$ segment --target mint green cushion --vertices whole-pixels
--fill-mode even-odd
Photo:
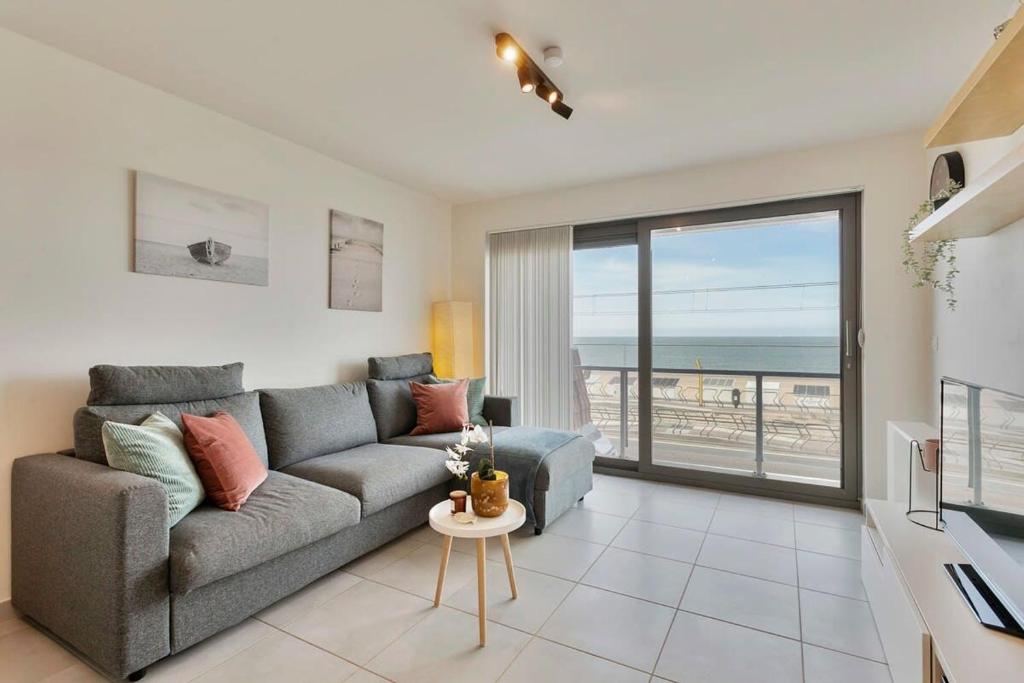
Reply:
[[[485,389],[486,378],[469,379],[467,394],[467,399],[469,419],[473,424],[478,425],[486,426],[487,422],[483,416]]]
[[[173,526],[201,503],[205,496],[204,489],[185,448],[182,433],[175,423],[160,412],[155,412],[139,425],[133,425],[107,421],[102,424],[102,438],[108,464],[115,469],[130,472],[156,480],[163,486],[167,493],[169,506],[169,526]]]

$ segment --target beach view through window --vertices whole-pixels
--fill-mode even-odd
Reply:
[[[837,211],[709,226],[654,230],[651,234],[652,382],[652,462],[658,465],[716,470],[836,486],[840,483],[840,223]],[[600,456],[636,460],[639,452],[638,291],[638,253],[635,244],[578,250],[574,254],[574,344],[580,366],[575,409],[579,425],[597,436]]]

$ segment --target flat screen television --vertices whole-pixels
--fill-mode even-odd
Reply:
[[[942,378],[941,383],[941,513],[947,531],[969,562],[945,565],[946,571],[982,624],[1024,638],[1024,396],[951,378]]]

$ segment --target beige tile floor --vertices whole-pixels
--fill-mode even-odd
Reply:
[[[145,681],[255,682],[276,681],[538,683],[549,681],[745,683],[754,679],[781,683],[888,683],[891,679],[859,578],[858,513],[599,475],[593,493],[538,538],[527,530],[512,537],[520,598],[510,599],[499,543],[488,544],[489,638],[486,649],[477,647],[475,567],[472,544],[455,543],[442,607],[431,607],[441,539],[428,527],[421,528],[320,580],[226,632],[151,667]],[[17,616],[0,613],[0,680],[69,682],[105,680],[76,657]]]

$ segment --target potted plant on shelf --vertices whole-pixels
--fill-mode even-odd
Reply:
[[[948,239],[928,242],[917,249],[912,241],[913,231],[916,226],[935,211],[937,207],[956,194],[964,186],[954,180],[950,180],[935,195],[921,204],[904,229],[902,237],[903,266],[907,273],[914,277],[914,287],[930,286],[944,294],[949,311],[955,310],[957,303],[955,296],[955,279],[959,272],[956,265],[956,240]],[[945,265],[944,272],[940,272],[940,263]]]
[[[474,451],[473,445],[489,444],[490,454],[481,458],[476,471],[470,476],[470,494],[475,514],[482,517],[497,517],[504,513],[508,506],[509,481],[507,472],[496,470],[494,464],[493,427],[490,435],[480,426],[464,426],[459,444],[446,448],[447,455],[446,468],[459,479],[465,479],[469,468],[468,454]]]

